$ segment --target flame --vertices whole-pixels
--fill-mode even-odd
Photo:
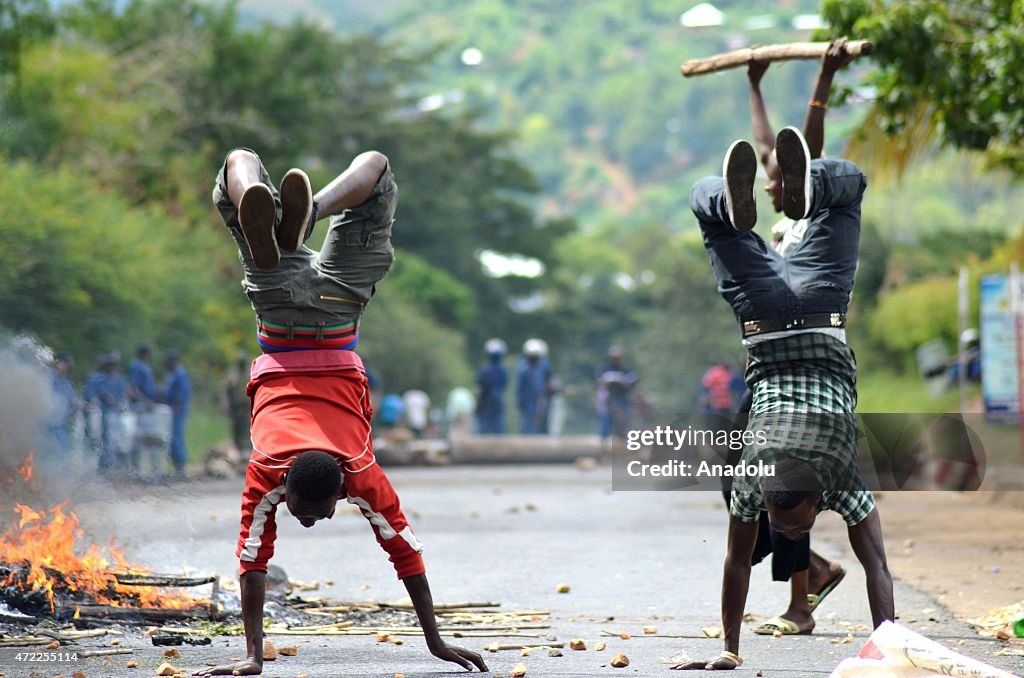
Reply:
[[[18,503],[14,508],[20,516],[18,524],[0,535],[0,553],[4,562],[12,566],[12,573],[0,579],[0,587],[17,586],[27,592],[42,592],[49,604],[51,612],[55,611],[55,591],[67,593],[79,599],[85,596],[100,604],[123,607],[189,608],[201,601],[154,587],[132,586],[118,584],[111,570],[128,571],[139,574],[150,573],[150,569],[130,563],[112,539],[107,550],[92,543],[81,556],[75,554],[75,543],[84,533],[78,526],[78,518],[73,511],[64,512],[66,501],[47,511],[40,512]]]
[[[34,453],[29,452],[18,469],[18,474],[27,485],[32,483],[34,467]]]

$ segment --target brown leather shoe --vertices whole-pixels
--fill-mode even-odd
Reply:
[[[296,251],[304,242],[310,229],[307,227],[313,212],[313,202],[310,182],[306,173],[299,169],[291,169],[283,177],[280,184],[280,195],[282,207],[282,214],[280,223],[277,230],[277,241],[281,249],[290,252]]]
[[[244,193],[239,205],[239,222],[249,248],[255,266],[262,270],[273,270],[277,268],[280,258],[280,253],[274,233],[276,217],[276,208],[273,196],[269,188],[263,184],[252,184]]]

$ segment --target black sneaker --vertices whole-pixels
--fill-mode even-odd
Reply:
[[[280,184],[280,195],[282,207],[281,220],[277,230],[277,241],[283,251],[295,252],[303,243],[311,230],[310,219],[313,213],[313,202],[310,182],[306,173],[299,169],[291,169],[283,177]]]
[[[798,220],[806,218],[811,210],[812,190],[810,176],[810,166],[811,160],[808,146],[801,132],[793,127],[785,127],[778,133],[775,148],[776,160],[782,174],[783,184],[783,212],[789,219]]]
[[[723,174],[725,182],[725,196],[730,222],[737,231],[744,232],[750,231],[755,225],[757,216],[755,199],[754,186],[757,169],[757,159],[753,147],[747,141],[737,140],[728,148],[723,164]]]
[[[280,258],[280,251],[275,237],[276,207],[272,193],[266,185],[257,183],[252,185],[244,192],[238,208],[239,223],[256,267],[262,270],[273,270],[277,268]]]

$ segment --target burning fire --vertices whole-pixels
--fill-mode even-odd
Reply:
[[[19,475],[25,483],[31,485],[33,476],[33,464],[34,456],[32,452],[30,452],[23,461],[18,470]]]
[[[87,597],[97,603],[121,607],[189,608],[199,601],[178,594],[160,591],[153,587],[120,585],[116,580],[113,572],[149,573],[149,569],[128,563],[122,550],[116,547],[113,540],[106,550],[93,543],[81,557],[75,553],[75,541],[83,536],[74,512],[64,510],[66,501],[47,511],[40,512],[22,504],[14,505],[19,517],[18,523],[0,536],[0,558],[14,570],[5,577],[0,574],[0,587],[16,586],[27,592],[43,592],[52,613],[55,609],[55,594],[65,592],[77,600]]]

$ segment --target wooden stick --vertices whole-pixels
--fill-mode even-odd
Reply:
[[[698,59],[692,59],[681,65],[681,72],[684,77],[696,76],[742,66],[752,61],[777,61],[801,59],[819,59],[827,52],[830,42],[808,42],[771,45],[742,49]],[[846,49],[848,54],[854,57],[870,55],[873,51],[873,44],[866,40],[854,40],[847,43]]]
[[[709,639],[710,637],[705,635],[677,634],[649,634],[643,633],[641,634],[630,634],[630,639],[643,638],[664,638],[687,639]],[[600,634],[604,636],[620,637],[621,633],[604,630],[600,630]]]
[[[491,608],[500,607],[501,602],[488,602],[468,602],[458,603],[438,604],[434,605],[434,610],[461,610],[467,608]],[[412,603],[400,602],[395,603],[380,603],[378,607],[391,609],[414,610]]]
[[[12,647],[38,645],[45,645],[53,642],[53,639],[48,637],[41,637],[27,636],[29,637],[11,638],[0,638],[0,647]]]
[[[215,576],[199,577],[187,577],[171,575],[125,573],[113,573],[118,584],[136,586],[175,587],[191,587],[214,583],[219,579]]]
[[[92,657],[114,655],[132,654],[136,651],[132,648],[118,648],[114,649],[110,649],[90,651],[80,652],[76,652],[78,656],[81,657]]]
[[[517,644],[492,644],[484,647],[484,649],[491,652],[510,650],[535,649],[550,648],[564,648],[565,644],[559,641],[554,643]]]

